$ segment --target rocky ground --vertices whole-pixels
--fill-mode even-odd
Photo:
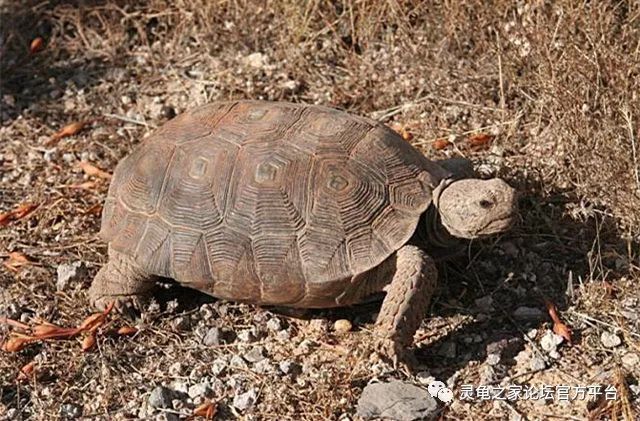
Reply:
[[[0,352],[0,419],[186,419],[199,409],[218,419],[355,419],[385,415],[402,419],[637,419],[640,415],[640,246],[640,149],[640,10],[634,2],[579,4],[572,2],[498,2],[490,6],[472,2],[260,2],[182,0],[168,5],[160,1],[54,1],[0,2],[1,116],[0,139],[0,340],[6,345],[10,334],[27,325],[78,327],[91,313],[85,290],[106,257],[106,245],[97,237],[101,207],[113,168],[137,143],[165,121],[190,107],[219,99],[273,99],[329,105],[381,120],[395,128],[432,159],[467,156],[483,176],[502,176],[520,191],[521,220],[513,230],[497,239],[470,244],[463,256],[439,265],[441,283],[426,320],[416,335],[418,366],[411,371],[395,370],[370,352],[370,330],[380,304],[298,314],[215,300],[165,283],[152,304],[134,321],[111,313],[95,331],[96,345],[86,331],[68,339],[31,343],[18,352]],[[514,399],[483,399],[486,388],[546,386],[600,386],[603,394],[568,400],[536,394]],[[429,385],[438,380],[453,390],[453,401],[447,404],[430,396]],[[474,397],[462,399],[472,385]],[[615,400],[604,394],[615,389]]]

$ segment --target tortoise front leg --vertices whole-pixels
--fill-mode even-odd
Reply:
[[[437,271],[434,261],[420,248],[410,245],[405,245],[396,252],[396,268],[378,317],[375,326],[375,330],[381,354],[390,358],[396,366],[400,361],[407,362],[413,360],[413,355],[408,349],[413,343],[413,337],[421,322],[426,314],[431,298],[434,293],[437,281]]]
[[[155,277],[145,272],[137,265],[132,257],[125,255],[114,250],[109,247],[109,261],[99,271],[95,277],[88,292],[89,298],[92,305],[99,309],[104,309],[110,302],[115,301],[116,307],[122,309],[126,307],[136,306],[139,307],[142,301],[148,296],[150,291],[155,287]]]

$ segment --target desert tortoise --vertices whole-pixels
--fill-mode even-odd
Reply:
[[[500,232],[509,227],[515,212],[515,192],[503,180],[455,179],[448,170],[427,159],[392,130],[377,122],[325,107],[280,102],[236,101],[205,105],[181,115],[163,125],[116,166],[102,215],[101,235],[109,244],[109,262],[97,273],[88,294],[98,308],[115,299],[125,303],[149,294],[155,277],[170,277],[185,285],[223,299],[269,305],[308,308],[344,306],[363,301],[372,294],[387,290],[376,325],[387,355],[396,358],[412,343],[413,336],[426,312],[438,275],[428,251],[450,246],[455,237],[469,239]]]

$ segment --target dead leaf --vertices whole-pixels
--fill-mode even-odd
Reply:
[[[60,330],[60,327],[54,325],[48,324],[41,324],[33,328],[33,335],[36,336],[42,336],[46,335],[51,334]]]
[[[2,345],[1,349],[6,352],[18,352],[25,348],[28,344],[34,340],[33,338],[24,337],[20,336],[12,336]]]
[[[81,131],[89,122],[74,122],[67,125],[57,132],[51,138],[47,143],[48,147],[54,144],[63,138],[74,135]]]
[[[97,185],[94,181],[85,181],[87,182],[76,184],[72,184],[65,186],[69,188],[75,189],[94,190]]]
[[[102,211],[102,206],[100,203],[96,203],[87,209],[82,212],[82,213],[86,215],[87,214],[100,215]]]
[[[409,141],[413,139],[413,135],[410,130],[407,126],[400,123],[396,123],[391,126],[393,130],[397,132],[405,141]]]
[[[132,335],[138,332],[138,329],[134,327],[126,326],[122,326],[117,330],[117,334],[123,336]]]
[[[40,205],[28,203],[24,203],[19,205],[16,209],[2,214],[0,214],[0,226],[4,226],[8,225],[11,221],[23,218],[37,208]]]
[[[437,150],[441,150],[447,148],[447,147],[452,145],[452,143],[446,139],[437,139],[432,143],[432,147]]]
[[[12,252],[8,254],[10,258],[3,262],[3,265],[8,269],[17,273],[20,269],[19,268],[26,265],[30,264],[31,262],[27,256],[20,252]]]
[[[41,340],[46,339],[67,339],[72,337],[76,335],[82,331],[76,328],[64,328],[53,325],[47,324],[42,324],[37,326],[33,330],[33,336],[37,339]]]
[[[25,331],[31,330],[29,326],[21,322],[5,317],[0,317],[0,322],[1,324],[5,324],[24,331],[27,332]]]
[[[111,174],[108,173],[91,164],[90,163],[85,161],[81,161],[78,165],[87,175],[91,176],[95,176],[100,178],[109,179],[111,178]]]
[[[32,55],[40,51],[44,48],[44,39],[41,37],[36,37],[31,41],[29,51]]]
[[[21,368],[16,379],[18,381],[24,381],[29,379],[36,371],[36,365],[35,361],[31,361],[25,365]]]
[[[78,327],[81,331],[89,331],[94,330],[98,328],[103,324],[104,324],[105,316],[103,313],[94,313],[86,318]]]
[[[92,349],[96,344],[96,333],[93,331],[83,339],[82,343],[82,347],[81,347],[83,352],[86,352]]]
[[[217,403],[209,401],[205,401],[205,402],[196,408],[193,413],[194,416],[199,416],[203,417],[208,420],[212,420],[217,412]]]
[[[485,147],[489,145],[492,140],[493,140],[494,136],[486,133],[477,133],[470,135],[467,139],[467,141],[472,148],[476,148]]]
[[[81,331],[94,331],[104,324],[106,317],[112,310],[115,304],[115,301],[112,301],[105,309],[102,313],[95,313],[89,316],[82,322],[78,328]]]
[[[549,300],[545,300],[545,304],[547,308],[548,312],[550,316],[553,321],[553,332],[558,335],[563,337],[571,346],[572,340],[571,329],[565,324],[561,320],[557,312],[555,305]]]

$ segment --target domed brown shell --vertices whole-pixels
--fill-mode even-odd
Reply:
[[[149,137],[116,167],[103,212],[101,234],[114,250],[134,257],[141,268],[154,275],[173,278],[179,282],[221,298],[258,303],[305,307],[328,307],[340,304],[340,299],[366,277],[354,277],[378,265],[409,240],[416,227],[419,217],[431,202],[431,192],[443,175],[441,170],[384,125],[329,108],[280,102],[240,101],[216,103],[199,107],[168,122]]]

